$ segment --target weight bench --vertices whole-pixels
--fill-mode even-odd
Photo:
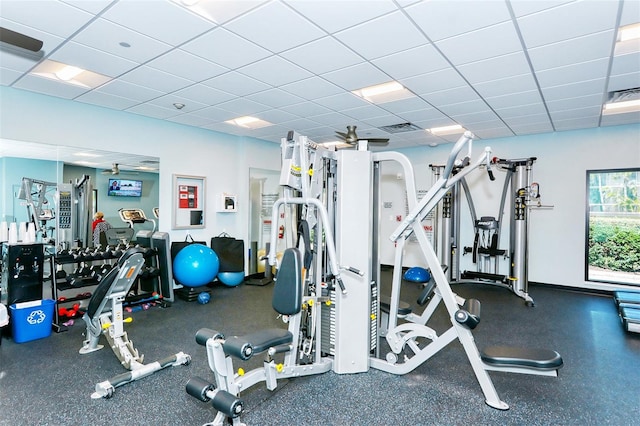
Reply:
[[[213,422],[208,425],[223,426],[228,419],[235,425],[242,425],[239,418],[244,408],[244,403],[239,397],[239,393],[264,380],[268,390],[275,390],[279,379],[324,373],[331,369],[332,361],[327,358],[317,358],[303,364],[297,361],[301,320],[303,304],[302,256],[298,248],[288,248],[284,252],[275,282],[273,292],[272,305],[275,311],[288,320],[289,329],[265,329],[241,336],[232,336],[227,338],[221,333],[214,330],[203,328],[196,333],[196,342],[206,347],[209,365],[213,372],[217,386],[199,377],[190,378],[186,386],[186,393],[204,402],[210,402],[218,412]],[[263,366],[244,373],[234,373],[233,358],[244,362],[260,354],[264,354]],[[278,354],[284,354],[284,362],[277,364],[274,357]]]
[[[190,364],[190,356],[181,352],[150,364],[143,364],[143,358],[134,347],[124,330],[123,324],[128,321],[123,319],[123,302],[144,265],[143,248],[129,248],[120,258],[115,266],[101,280],[89,302],[88,309],[82,317],[87,326],[86,339],[78,353],[87,354],[102,349],[103,345],[98,344],[101,335],[104,334],[113,351],[123,366],[131,371],[116,376],[106,381],[96,384],[95,391],[90,397],[95,398],[109,398],[113,396],[115,388],[147,376],[159,370],[173,366]]]

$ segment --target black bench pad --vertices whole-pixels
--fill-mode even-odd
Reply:
[[[556,352],[552,350],[497,346],[485,348],[480,354],[483,362],[489,365],[495,366],[514,367],[518,367],[542,370],[555,370],[560,368],[563,364],[562,357]]]
[[[409,315],[412,311],[411,306],[407,302],[399,301],[398,315]],[[389,313],[390,309],[390,303],[391,305],[390,297],[380,297],[380,307],[383,312]]]
[[[267,329],[262,330],[242,336],[233,336],[226,339],[223,345],[225,354],[245,360],[256,354],[262,353],[272,347],[286,344],[290,344],[293,340],[293,335],[287,329]]]

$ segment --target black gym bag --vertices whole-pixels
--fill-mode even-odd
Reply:
[[[211,239],[211,248],[217,255],[219,259],[219,272],[244,272],[244,241],[232,237],[225,233],[223,233]]]

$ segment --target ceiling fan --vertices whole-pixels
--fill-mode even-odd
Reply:
[[[125,174],[138,174],[138,172],[137,171],[127,170],[121,170],[120,167],[122,165],[126,166],[133,167],[133,166],[126,165],[118,163],[113,163],[112,167],[107,169],[103,169],[101,173],[105,175],[119,175],[121,172]]]
[[[0,26],[0,47],[5,48],[19,54],[34,55],[40,55],[42,54],[41,50],[43,46],[43,41],[34,38]]]
[[[356,131],[356,126],[347,126],[347,133],[336,131],[336,134],[342,138],[345,142],[351,145],[357,145],[359,141],[366,141],[370,144],[376,144],[383,145],[388,143],[389,139],[387,138],[358,138]]]

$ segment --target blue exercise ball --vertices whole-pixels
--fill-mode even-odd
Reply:
[[[243,271],[238,272],[218,272],[217,278],[225,285],[231,287],[237,286],[243,282],[245,278],[245,275]]]
[[[219,269],[219,259],[216,253],[210,248],[205,245],[199,244],[189,244],[178,252],[173,262],[173,273],[177,281],[181,284],[188,287],[196,287],[205,285],[213,281],[217,274]]]
[[[206,292],[200,292],[197,299],[200,304],[205,304],[209,303],[210,299],[210,294]]]
[[[410,267],[405,273],[403,278],[407,281],[417,283],[424,283],[428,282],[431,278],[430,272],[426,269],[421,267]]]

